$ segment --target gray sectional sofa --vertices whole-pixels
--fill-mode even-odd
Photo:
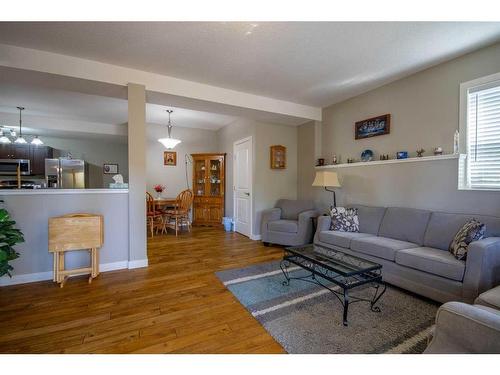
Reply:
[[[383,279],[389,283],[440,302],[455,301],[462,301],[470,303],[481,293],[500,284],[500,217],[436,212],[411,208],[352,206],[358,208],[360,233],[330,231],[331,220],[329,216],[320,216],[313,243],[321,246],[316,251],[325,251],[338,250],[376,262],[383,265]],[[484,239],[471,243],[466,261],[457,260],[448,250],[449,245],[457,231],[469,218],[476,218],[487,225]]]

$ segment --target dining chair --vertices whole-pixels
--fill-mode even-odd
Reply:
[[[164,225],[165,221],[165,212],[157,208],[153,197],[150,193],[146,192],[147,224],[149,228],[151,233],[151,237],[155,236],[154,235],[155,228],[157,233],[161,227],[162,233],[167,230]]]
[[[166,210],[165,215],[167,219],[164,223],[164,228],[171,228],[175,230],[176,237],[178,235],[178,231],[180,225],[186,224],[189,232],[191,231],[191,222],[189,218],[189,213],[192,207],[194,196],[193,190],[187,189],[178,194],[176,199],[174,208],[170,210]]]

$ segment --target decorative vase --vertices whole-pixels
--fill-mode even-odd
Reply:
[[[156,199],[159,200],[162,198],[162,192],[156,192]]]

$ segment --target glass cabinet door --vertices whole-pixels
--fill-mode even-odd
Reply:
[[[209,188],[210,196],[220,196],[222,187],[221,186],[221,170],[222,164],[220,159],[213,159],[209,161]]]
[[[205,191],[206,185],[205,185],[207,173],[206,169],[205,160],[195,160],[195,174],[194,178],[195,182],[194,191],[195,195],[201,196],[205,195]]]

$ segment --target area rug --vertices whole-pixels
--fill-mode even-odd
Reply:
[[[438,304],[390,286],[377,304],[380,308],[380,312],[371,311],[368,302],[360,302],[349,305],[348,327],[342,325],[342,307],[338,299],[327,290],[319,286],[299,280],[292,280],[289,286],[282,285],[284,277],[279,267],[279,262],[272,262],[244,268],[217,272],[217,276],[224,284],[246,308],[284,348],[289,353],[421,353],[425,349],[427,338],[436,315]],[[294,266],[289,275],[293,277],[306,276],[306,271]],[[372,295],[372,289],[367,287],[356,294]]]

